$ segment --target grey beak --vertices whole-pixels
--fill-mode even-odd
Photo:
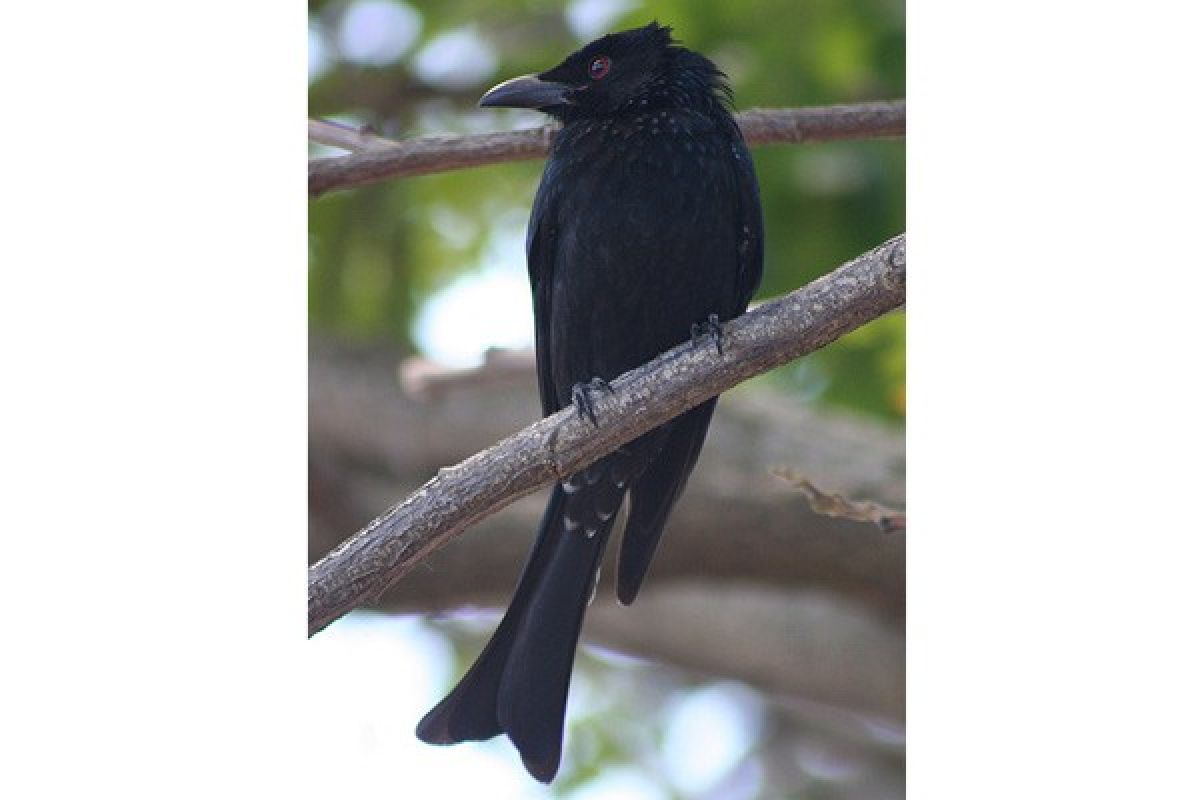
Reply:
[[[482,107],[503,107],[541,109],[561,105],[570,101],[567,96],[572,87],[566,85],[543,80],[534,75],[525,75],[508,80],[494,87],[482,96],[478,104]]]

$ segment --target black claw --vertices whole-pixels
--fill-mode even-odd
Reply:
[[[691,327],[691,336],[693,346],[697,345],[702,337],[708,337],[712,339],[719,355],[723,355],[723,328],[716,313],[711,313],[704,323],[693,323]]]
[[[593,377],[587,386],[589,390],[603,391],[609,394],[615,394],[615,391],[608,381],[599,377]]]
[[[611,394],[615,391],[607,381],[597,376],[587,383],[577,383],[572,388],[572,403],[575,407],[581,420],[586,415],[595,427],[598,427],[598,422],[595,414],[594,403],[590,394],[595,391],[603,391]]]

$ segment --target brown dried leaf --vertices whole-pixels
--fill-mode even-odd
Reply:
[[[779,466],[771,469],[772,474],[785,480],[803,494],[814,512],[827,516],[871,523],[877,526],[885,533],[905,532],[906,528],[906,512],[891,509],[869,501],[852,501],[840,495],[823,491],[790,467]]]

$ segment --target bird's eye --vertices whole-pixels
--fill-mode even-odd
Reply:
[[[606,56],[601,56],[596,58],[590,63],[588,71],[589,75],[592,80],[599,80],[607,75],[611,67],[611,59]]]

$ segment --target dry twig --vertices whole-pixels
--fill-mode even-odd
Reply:
[[[885,533],[905,532],[906,528],[906,513],[867,501],[852,501],[839,494],[827,492],[817,487],[810,481],[791,468],[785,467],[777,467],[771,470],[777,476],[787,481],[795,488],[803,494],[814,512],[827,516],[874,524]]]

